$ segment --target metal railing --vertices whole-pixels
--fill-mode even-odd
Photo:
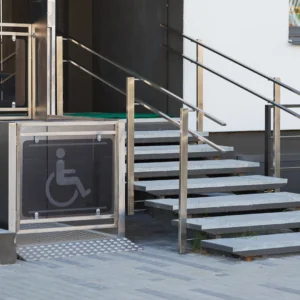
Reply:
[[[211,73],[261,99],[270,104],[266,106],[265,137],[265,171],[266,175],[270,175],[270,166],[273,165],[273,176],[280,177],[281,163],[281,134],[280,111],[284,111],[293,116],[299,119],[300,115],[289,108],[300,107],[296,105],[284,105],[280,104],[281,93],[280,88],[283,88],[299,96],[300,91],[288,85],[281,82],[279,78],[273,78],[244,64],[213,48],[207,45],[200,40],[197,40],[177,30],[161,24],[160,26],[167,31],[175,34],[196,44],[197,59],[195,60],[174,49],[166,45],[160,45],[168,51],[196,65],[197,71],[197,106],[203,108],[203,69]],[[203,50],[204,48],[249,71],[273,83],[273,99],[270,99],[243,85],[220,73],[206,66],[203,62]],[[187,204],[187,189],[185,179],[188,173],[184,166],[187,161],[184,150],[186,148],[182,145],[183,149],[180,159],[180,164],[181,168],[180,175],[180,182],[179,221],[179,252],[182,253],[186,252],[186,240],[187,236],[186,232]],[[271,139],[271,111],[273,108],[273,142]],[[203,128],[203,119],[198,116],[198,128]],[[183,126],[181,141],[185,140],[185,129]],[[182,111],[182,118],[188,118],[187,113]]]
[[[162,112],[142,100],[135,97],[135,85],[136,81],[140,81],[179,102],[183,105],[189,107],[190,111],[194,111],[198,113],[220,125],[225,126],[225,122],[222,121],[201,109],[196,107],[168,90],[160,86],[131,70],[107,58],[75,40],[76,39],[58,37],[57,40],[57,89],[58,108],[63,113],[62,105],[63,101],[63,75],[62,70],[63,63],[69,63],[79,69],[100,81],[125,96],[127,100],[126,104],[127,110],[127,184],[128,214],[133,216],[134,212],[134,149],[135,141],[134,134],[135,126],[134,124],[135,108],[136,103],[142,105],[143,107],[160,116],[175,126],[180,128],[185,121],[178,122]],[[102,60],[132,76],[127,78],[126,91],[122,90],[95,74],[76,62],[63,59],[63,41],[68,41],[78,46],[101,59]],[[187,129],[187,132],[198,140],[209,145],[220,152],[224,152],[226,150],[202,136],[193,130]]]
[[[281,121],[280,117],[275,118],[277,123],[275,129],[272,130],[272,110],[274,109],[273,105],[265,105],[265,145],[264,150],[265,148],[264,159],[265,163],[264,168],[264,172],[266,176],[273,176],[280,177],[282,170],[286,171],[291,170],[299,170],[300,166],[292,167],[281,167],[281,141],[284,139],[299,139],[300,137],[299,135],[281,135],[280,132],[278,134],[278,128],[280,128],[280,121]],[[291,108],[300,108],[300,104],[288,104],[284,107]],[[273,147],[276,145],[277,149]],[[279,146],[279,151],[277,150]]]

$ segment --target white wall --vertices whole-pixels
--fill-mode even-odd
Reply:
[[[184,0],[184,33],[193,37],[201,39],[207,44],[273,77],[280,77],[282,81],[300,90],[300,47],[288,43],[289,0]],[[226,127],[222,127],[208,120],[205,121],[204,130],[209,131],[251,131],[264,130],[264,108],[265,102],[205,71],[204,76],[204,109],[228,123]],[[273,88],[271,83],[211,53],[204,49],[204,63],[210,67],[253,89],[267,97],[272,98]],[[196,103],[196,73],[195,66],[188,62],[184,63],[184,98],[194,104]],[[282,129],[300,129],[300,120],[299,120],[282,112]],[[300,103],[300,97],[286,91],[282,91],[282,104]],[[195,58],[195,45],[187,40],[184,45],[185,54]],[[190,125],[195,126],[195,116],[191,116]]]

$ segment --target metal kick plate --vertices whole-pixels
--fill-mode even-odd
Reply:
[[[88,240],[69,242],[61,243],[43,244],[39,244],[23,246],[17,246],[17,253],[20,259],[27,261],[35,261],[52,259],[68,257],[79,256],[84,256],[104,254],[121,252],[136,251],[143,250],[140,247],[126,238],[109,238],[103,239],[95,240]]]

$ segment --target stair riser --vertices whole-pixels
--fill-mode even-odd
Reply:
[[[269,225],[257,226],[250,226],[230,228],[214,229],[210,229],[200,228],[202,227],[198,225],[188,224],[187,227],[188,229],[193,230],[204,232],[214,235],[226,234],[235,233],[248,233],[261,232],[265,232],[271,230],[293,229],[297,229],[300,228],[300,221],[299,223],[273,224]]]
[[[221,213],[228,213],[239,212],[252,211],[275,210],[290,208],[295,208],[300,207],[300,202],[298,203],[293,202],[291,203],[285,203],[273,204],[275,203],[257,205],[245,206],[240,206],[242,205],[237,206],[225,207],[215,207],[199,209],[199,208],[192,209],[188,209],[187,212],[190,215],[203,215]],[[146,204],[147,207],[151,207],[157,209],[165,210],[170,211],[177,213],[178,213],[178,207],[173,207],[165,205],[160,205],[158,206]]]
[[[256,168],[248,167],[248,168],[237,169],[233,168],[223,169],[199,170],[189,170],[188,172],[189,176],[213,175],[226,174],[233,174],[250,173],[254,173],[259,170]],[[158,171],[136,172],[134,177],[139,178],[152,178],[159,177],[157,178],[170,177],[179,177],[179,170],[176,170],[172,171]]]
[[[259,185],[245,186],[239,187],[233,186],[206,188],[188,188],[188,194],[194,194],[209,193],[230,192],[240,192],[257,191],[261,191],[275,189],[285,186],[285,184],[265,184],[261,186]],[[154,190],[149,191],[145,190],[144,191],[156,196],[168,196],[179,195],[179,189],[171,189],[169,190],[158,190],[154,191]],[[139,190],[141,189],[136,189]]]

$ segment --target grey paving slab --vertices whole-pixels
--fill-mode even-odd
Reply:
[[[233,212],[250,211],[272,209],[279,209],[300,207],[300,195],[286,192],[280,193],[263,193],[239,195],[232,195],[212,197],[188,198],[187,203],[187,210],[189,214],[201,214],[212,213]],[[166,198],[166,199],[145,200],[145,205],[148,207],[178,212],[179,208],[179,199]]]
[[[180,138],[180,131],[178,130],[157,130],[153,131],[136,131],[135,134],[135,142],[137,143],[144,144],[159,143],[163,143],[178,142]],[[209,136],[207,132],[198,132],[198,134],[204,137],[205,137]],[[189,140],[193,141],[197,140],[191,136],[190,135]]]
[[[284,229],[296,228],[300,228],[300,211],[288,211],[290,212],[268,213],[253,214],[241,215],[233,215],[216,217],[204,218],[195,218],[187,220],[187,228],[214,234],[233,233],[262,231]],[[177,226],[179,220],[173,220],[172,224]]]
[[[224,177],[204,178],[188,179],[188,192],[191,193],[223,192],[252,191],[254,190],[257,191],[278,188],[282,187],[287,184],[287,179],[283,179],[279,178],[262,176],[256,175],[251,176],[238,176]],[[178,195],[179,191],[179,180],[154,180],[150,181],[135,181],[135,189],[139,191],[143,191],[151,194],[159,196],[172,195]]]
[[[244,173],[252,173],[258,170],[260,164],[251,162],[231,159],[226,159],[222,160],[211,160],[193,161],[189,161],[188,166],[189,175],[200,175],[221,174]],[[135,163],[135,178],[146,178],[178,176],[180,167],[179,161],[173,161],[169,162],[155,162],[139,163]]]
[[[135,146],[135,160],[152,160],[157,159],[155,160],[170,159],[179,159],[180,155],[180,149],[179,145],[167,145],[169,146],[162,145],[158,146],[154,146],[148,145],[150,146]],[[198,145],[188,145],[189,158],[201,158],[206,157],[223,156],[225,153],[220,154],[217,150],[206,144],[202,144]],[[234,147],[220,146],[225,150],[227,154],[233,154]]]
[[[236,254],[242,256],[272,255],[277,254],[284,254],[295,253],[300,252],[300,233],[285,233],[283,234],[275,234],[256,236],[251,237],[233,238],[229,238],[213,240],[205,240],[201,242],[202,247],[209,249],[213,249],[232,254]]]

